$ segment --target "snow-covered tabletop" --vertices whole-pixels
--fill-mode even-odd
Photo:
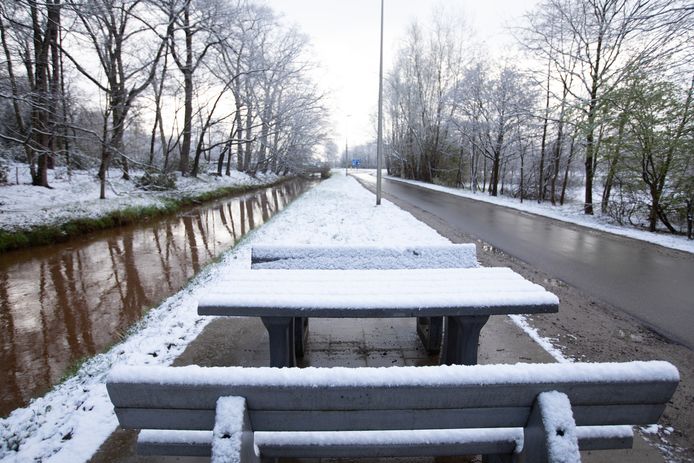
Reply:
[[[198,311],[200,315],[283,317],[401,317],[424,316],[457,316],[520,313],[557,312],[559,300],[556,296],[507,268],[470,268],[464,269],[350,270],[259,270],[237,271],[200,301]]]
[[[346,270],[240,270],[233,273],[198,302],[199,315],[248,316],[262,317],[270,335],[271,366],[294,366],[294,354],[284,347],[293,344],[293,317],[366,318],[447,316],[449,320],[442,358],[445,363],[476,363],[478,334],[490,314],[548,313],[558,311],[558,298],[540,286],[530,282],[508,268]]]

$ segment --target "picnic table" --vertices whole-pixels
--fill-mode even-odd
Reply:
[[[349,270],[241,270],[234,272],[224,284],[224,288],[211,293],[199,301],[198,314],[206,315],[260,317],[269,334],[271,367],[291,367],[296,365],[294,349],[294,320],[301,317],[346,318],[445,317],[444,341],[440,359],[441,364],[476,364],[480,331],[491,315],[548,313],[557,312],[559,300],[556,296],[507,268],[447,268],[443,269]]]

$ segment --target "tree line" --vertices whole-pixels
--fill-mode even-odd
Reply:
[[[386,166],[391,175],[463,187],[495,196],[504,194],[527,200],[564,204],[572,187],[583,188],[583,212],[593,214],[596,207],[619,222],[643,225],[653,232],[661,225],[674,234],[685,231],[688,215],[690,238],[694,185],[694,132],[692,94],[694,79],[694,10],[688,2],[661,0],[544,0],[512,30],[524,52],[518,57],[494,60],[478,47],[472,46],[467,30],[444,15],[438,15],[425,27],[415,23],[408,29],[386,81],[385,120]]]
[[[104,199],[109,166],[117,165],[127,180],[132,165],[145,169],[147,178],[174,170],[191,177],[211,168],[219,175],[230,175],[232,169],[253,174],[270,171],[283,175],[310,163],[315,149],[326,139],[325,99],[310,76],[313,65],[308,55],[308,39],[294,28],[286,27],[269,7],[246,0],[4,0],[0,5],[0,41],[3,49],[0,70],[0,147],[5,154],[28,162],[33,185],[49,187],[47,171],[58,163],[74,168],[97,168]]]

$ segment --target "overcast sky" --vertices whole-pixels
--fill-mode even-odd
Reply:
[[[378,96],[378,77],[380,0],[266,0],[267,4],[284,17],[285,22],[296,25],[310,37],[316,61],[322,66],[317,78],[321,86],[331,92],[330,105],[332,111],[334,132],[332,138],[343,151],[346,139],[351,146],[375,139],[375,118]],[[444,8],[447,14],[465,19],[475,32],[477,39],[486,43],[490,53],[500,56],[507,52],[514,41],[503,27],[507,24],[517,24],[525,12],[535,4],[538,0],[385,0],[384,73],[388,70],[399,41],[404,36],[407,26],[417,19],[423,24],[428,22],[434,8]]]

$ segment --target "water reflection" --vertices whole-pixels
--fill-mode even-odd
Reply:
[[[69,366],[81,358],[93,355],[109,346],[141,317],[144,310],[178,290],[207,263],[232,246],[246,233],[265,222],[294,198],[309,188],[312,183],[298,180],[244,196],[183,212],[178,215],[140,226],[125,227],[62,244],[14,252],[0,256],[0,363],[3,373],[0,377],[0,416],[4,416],[33,397],[44,393],[59,380]]]

